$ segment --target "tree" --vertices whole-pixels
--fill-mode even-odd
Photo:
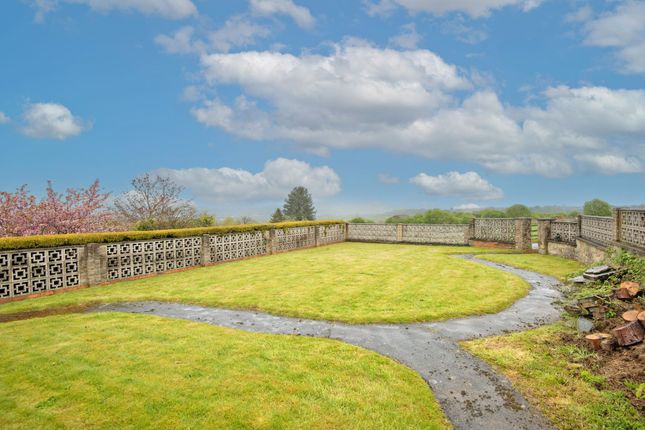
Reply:
[[[279,208],[277,208],[273,214],[270,220],[270,223],[278,223],[283,222],[285,221],[285,217],[281,209]]]
[[[351,223],[374,223],[374,221],[369,219],[366,219],[362,217],[356,217],[354,218],[349,220],[348,222]]]
[[[305,187],[298,186],[291,191],[285,201],[283,212],[286,218],[299,221],[304,220],[314,220],[316,211],[314,207],[311,195]]]
[[[195,210],[191,202],[179,198],[184,188],[176,184],[169,178],[147,174],[134,178],[131,182],[133,189],[116,199],[114,204],[117,212],[127,221],[138,226],[145,225],[155,229],[187,227],[195,216]]]
[[[602,200],[596,198],[592,200],[585,202],[583,209],[584,215],[603,216],[612,216],[612,208],[610,204]]]
[[[45,197],[39,201],[35,196],[29,194],[26,186],[19,187],[15,193],[5,192],[0,192],[0,236],[22,236],[40,234],[82,233],[114,230],[116,226],[111,213],[107,211],[104,205],[110,193],[101,193],[99,181],[97,179],[88,189],[67,189],[64,195],[54,191],[51,180],[48,184]]]
[[[506,209],[506,216],[510,218],[532,217],[531,210],[527,206],[520,204],[516,204]]]
[[[256,222],[252,217],[246,216],[242,216],[238,219],[238,223],[242,225],[247,224],[255,224]]]

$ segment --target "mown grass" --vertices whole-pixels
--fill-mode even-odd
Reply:
[[[528,270],[548,275],[564,281],[572,274],[581,272],[587,267],[583,264],[576,261],[556,256],[537,254],[491,254],[487,255],[478,255],[479,258],[494,262],[505,264],[522,269]]]
[[[260,310],[272,313],[298,317],[342,321],[351,323],[428,321],[501,311],[528,292],[528,284],[519,277],[449,255],[458,252],[466,253],[491,252],[478,248],[350,243],[335,245],[257,258],[75,291],[0,305],[0,314],[12,313],[100,303],[145,300],[170,301],[222,307]]]
[[[560,342],[560,332],[567,330],[560,323],[529,331],[463,342],[462,345],[469,351],[492,364],[495,368],[505,374],[528,399],[533,404],[560,429],[573,430],[645,430],[645,422],[629,402],[623,393],[609,390],[604,387],[604,378],[585,369],[576,362],[584,360],[589,352]]]
[[[414,371],[376,353],[331,340],[249,333],[204,324],[152,316],[107,313],[58,316],[6,323],[1,325],[0,357],[0,429],[216,428],[221,429],[381,429],[446,429],[450,426],[426,384]]]

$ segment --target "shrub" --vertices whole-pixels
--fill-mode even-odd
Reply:
[[[323,221],[301,221],[270,224],[256,224],[221,226],[194,228],[161,230],[94,233],[51,235],[42,235],[0,238],[0,250],[40,248],[60,246],[81,245],[92,243],[111,243],[136,240],[144,240],[170,238],[179,238],[206,234],[215,235],[220,235],[237,232],[262,231],[273,229],[319,225],[344,224],[344,221],[330,220]]]

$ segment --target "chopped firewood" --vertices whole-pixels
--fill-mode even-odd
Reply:
[[[640,288],[637,283],[636,285],[624,286],[620,285],[622,286],[614,290],[615,297],[622,300],[629,300],[637,296],[640,291]]]
[[[640,288],[640,286],[637,282],[629,281],[622,281],[620,285],[621,288],[634,288],[632,287]]]
[[[594,333],[586,336],[585,335],[585,339],[586,339],[593,349],[597,351],[601,349],[601,343],[603,340],[611,338],[611,335],[610,335],[606,333]]]
[[[644,337],[645,333],[644,329],[638,321],[632,321],[620,327],[613,329],[612,332],[616,338],[619,345],[623,346],[627,346],[642,342]]]
[[[622,315],[622,317],[625,321],[630,322],[636,321],[638,318],[639,310],[631,310],[624,312]]]

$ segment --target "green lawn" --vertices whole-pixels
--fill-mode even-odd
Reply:
[[[490,254],[488,255],[479,255],[479,258],[508,265],[523,269],[537,272],[551,276],[561,280],[565,280],[573,273],[580,273],[588,266],[576,261],[556,256],[537,254]]]
[[[255,334],[197,323],[151,316],[106,313],[65,315],[1,324],[0,358],[0,429],[216,428],[221,429],[444,429],[451,428],[423,379],[410,369],[378,354],[336,341],[303,337]]]
[[[592,353],[579,347],[561,342],[559,334],[563,331],[572,331],[557,324],[529,331],[475,340],[461,343],[466,349],[490,363],[498,370],[505,374],[528,399],[533,404],[560,429],[573,430],[645,430],[645,422],[629,402],[623,393],[606,389],[604,378],[584,369],[579,363]]]
[[[307,318],[335,320],[353,323],[430,321],[500,311],[527,293],[529,285],[518,277],[477,263],[455,258],[450,253],[477,253],[491,251],[478,248],[352,243],[334,245],[257,258],[75,291],[0,305],[0,314],[12,313],[109,302],[147,300],[171,301],[232,308],[256,309],[278,314]]]

